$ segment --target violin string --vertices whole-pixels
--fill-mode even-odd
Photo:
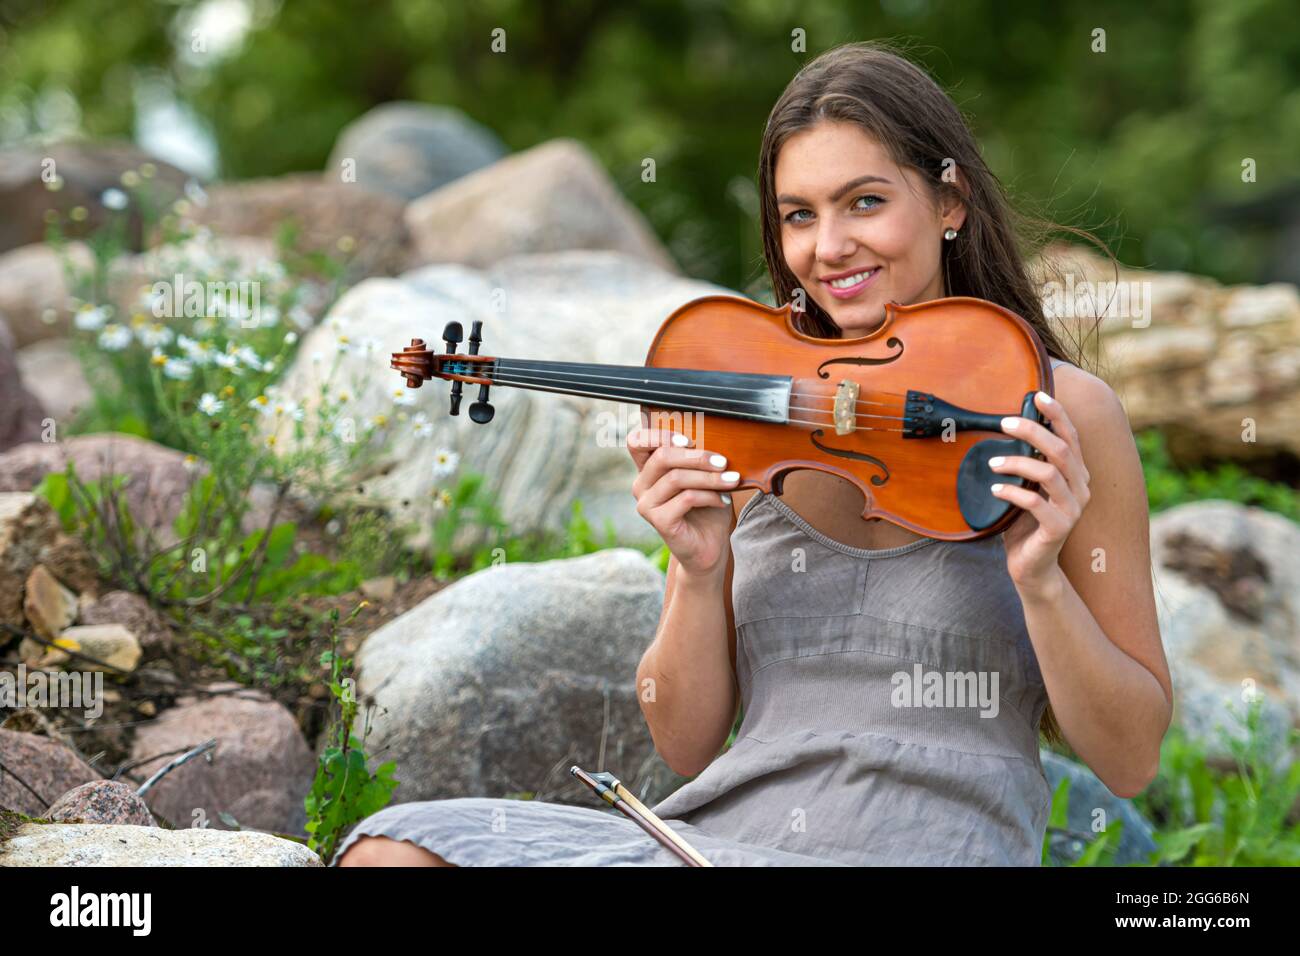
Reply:
[[[616,401],[621,400],[605,393],[581,391],[576,389],[549,387],[545,384],[540,384],[535,380],[527,377],[519,378],[496,375],[492,381],[507,385],[526,386],[537,390],[605,399]],[[772,424],[803,424],[819,427],[835,425],[833,420],[810,420],[787,417],[786,423],[770,422]],[[674,408],[691,411],[699,411],[717,414],[726,414],[722,410],[708,407],[673,403]],[[856,430],[891,431],[906,431],[901,428],[888,428],[868,425],[860,427]],[[649,399],[666,394],[653,390],[627,388],[623,391],[649,391]],[[761,404],[757,402],[745,402],[737,399],[737,404]],[[868,417],[864,414],[855,417]],[[645,404],[654,404],[651,400]]]
[[[530,367],[506,366],[500,363],[507,361],[518,361],[498,359],[495,372],[490,365],[487,370],[492,376],[502,371],[512,374],[542,375],[563,380],[574,380],[579,378],[594,379],[609,379],[616,382],[626,382],[632,380],[625,376],[601,374],[584,370],[555,370]],[[690,383],[693,388],[725,389],[735,391],[750,391],[749,386],[721,385],[706,383]],[[833,395],[814,392],[805,392],[792,387],[791,397],[808,397],[816,399],[833,399]],[[657,379],[652,376],[639,379],[642,384],[682,384],[679,380],[668,378]],[[891,396],[897,398],[907,398],[903,394],[886,390],[869,390],[867,394]],[[856,404],[872,404],[892,406],[890,402],[878,402],[859,398]],[[647,371],[655,371],[654,367],[647,367]],[[792,385],[800,379],[792,379]]]

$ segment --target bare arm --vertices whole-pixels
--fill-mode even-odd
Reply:
[[[655,638],[642,657],[637,670],[638,699],[657,751],[675,772],[692,777],[709,764],[725,742],[736,715],[739,697],[735,675],[735,630],[730,598],[732,566],[730,534],[738,516],[727,490],[735,484],[734,472],[725,473],[725,460],[704,449],[672,444],[673,432],[643,428],[628,437],[628,447],[640,471],[632,489],[641,514],[663,538],[671,552],[663,608]]]
[[[1077,430],[1078,441],[1091,480],[1090,497],[1059,554],[1059,568],[1045,587],[1019,588],[1025,619],[1052,706],[1066,740],[1114,794],[1127,798],[1142,792],[1157,773],[1161,742],[1168,727],[1172,709],[1172,687],[1158,625],[1151,577],[1147,499],[1141,464],[1122,404],[1105,383],[1082,372],[1060,370],[1057,396]]]
[[[725,577],[697,577],[683,571],[674,558],[670,558],[664,607],[656,637],[643,656],[636,674],[640,705],[658,752],[675,772],[694,777],[717,756],[734,722],[740,701],[735,675],[736,639],[730,596],[732,560],[728,553]]]

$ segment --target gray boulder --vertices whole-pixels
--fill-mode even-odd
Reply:
[[[539,799],[590,806],[590,795],[573,788],[567,770],[574,763],[593,770],[608,767],[635,788],[643,770],[653,764],[653,744],[637,701],[635,669],[657,630],[665,577],[643,554],[631,549],[611,549],[576,558],[535,563],[501,564],[465,577],[369,635],[357,656],[359,701],[376,704],[367,752],[397,763],[396,803],[467,795],[500,796],[530,791]],[[655,801],[667,792],[642,798]]]
[[[1157,514],[1150,522],[1158,615],[1175,692],[1174,723],[1206,745],[1209,757],[1227,766],[1235,766],[1224,740],[1245,740],[1242,720],[1250,695],[1261,697],[1263,731],[1276,758],[1285,760],[1284,736],[1288,728],[1300,724],[1300,653],[1297,649],[1296,622],[1300,620],[1300,526],[1277,513],[1225,501],[1211,500],[1185,504]]]
[[[201,828],[169,830],[155,826],[87,824],[41,824],[27,823],[0,847],[0,866],[81,867],[243,867],[254,866],[299,867],[324,866],[318,855],[301,843],[254,831],[233,832]]]
[[[482,269],[510,255],[580,249],[620,251],[666,272],[679,272],[677,265],[638,210],[620,192],[610,176],[584,145],[572,139],[558,139],[510,156],[408,204],[405,218],[415,246],[417,263],[457,262]]]
[[[342,129],[329,158],[325,175],[339,181],[345,160],[355,161],[356,183],[406,201],[413,199],[491,163],[507,152],[495,134],[454,108],[414,102],[388,102],[372,109]]]

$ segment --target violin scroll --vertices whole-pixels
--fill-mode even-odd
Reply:
[[[458,415],[465,381],[477,382],[480,386],[479,398],[470,405],[469,417],[480,425],[493,419],[494,409],[488,400],[490,385],[482,376],[470,376],[470,367],[481,365],[486,366],[496,360],[480,354],[482,320],[476,320],[473,324],[469,342],[469,350],[463,357],[456,354],[456,347],[463,339],[463,327],[459,322],[451,321],[445,326],[443,336],[447,349],[446,354],[438,355],[428,349],[424,339],[413,338],[410,345],[399,352],[392,353],[390,366],[401,374],[408,387],[417,388],[426,380],[436,377],[445,377],[452,381],[450,400],[450,414]],[[471,362],[461,362],[466,368],[444,372],[445,360],[463,358]]]

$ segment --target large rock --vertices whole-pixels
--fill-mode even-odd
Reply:
[[[577,558],[536,563],[502,564],[465,577],[369,635],[357,656],[359,700],[377,704],[367,751],[397,762],[395,799],[401,802],[461,796],[501,796],[528,790],[547,800],[587,802],[563,782],[570,763],[595,766],[602,760],[630,780],[653,755],[653,745],[637,701],[635,674],[639,660],[654,637],[662,604],[664,577],[644,555],[632,549],[612,549]]]
[[[1159,426],[1166,432],[1174,458],[1190,462],[1210,458],[1246,460],[1269,457],[1279,452],[1300,453],[1300,345],[1300,294],[1294,285],[1223,286],[1213,280],[1181,273],[1159,273],[1121,267],[1117,279],[1108,261],[1080,249],[1054,247],[1048,254],[1065,275],[1063,293],[1074,283],[1074,306],[1084,317],[1064,320],[1073,330],[1090,330],[1101,312],[1099,355],[1102,373],[1121,399],[1134,430]],[[1093,297],[1078,294],[1084,282],[1120,282],[1120,289],[1096,289]],[[1134,307],[1124,308],[1126,301],[1142,305],[1143,315]],[[1044,293],[1048,302],[1059,301]]]
[[[101,433],[74,436],[58,442],[28,442],[0,454],[0,492],[16,492],[32,490],[50,472],[64,472],[70,461],[82,482],[92,482],[109,475],[129,476],[123,495],[137,524],[149,529],[160,547],[173,544],[178,540],[173,525],[191,485],[206,473],[207,463],[199,462],[186,466],[184,453],[137,436],[119,433]],[[266,526],[275,494],[260,484],[249,491],[251,506],[243,521],[246,531]],[[277,521],[293,520],[293,515],[283,507]],[[63,581],[75,590],[80,589],[67,580]]]
[[[402,271],[410,255],[409,238],[402,222],[404,202],[358,183],[341,182],[338,176],[305,173],[252,181],[214,184],[208,188],[208,203],[192,213],[193,220],[212,229],[218,236],[255,236],[273,240],[283,225],[292,224],[297,228],[295,250],[307,253],[319,253],[348,262],[348,279],[354,281],[371,275],[394,275]]]
[[[467,117],[457,109],[413,102],[388,102],[372,109],[342,129],[329,158],[325,176],[342,182],[345,161],[355,165],[355,182],[403,201],[414,199],[495,161],[507,152],[505,147],[491,131]]]
[[[83,784],[101,779],[101,775],[64,744],[45,736],[0,728],[0,761],[12,772],[0,773],[0,807],[39,817],[64,794]],[[15,773],[22,777],[22,783],[15,777]]]
[[[457,262],[482,269],[509,255],[579,249],[620,251],[665,271],[677,272],[677,266],[637,209],[624,198],[606,172],[581,143],[560,138],[506,158],[410,203],[405,216],[420,263]]]
[[[142,798],[136,794],[135,789],[119,781],[101,780],[83,784],[69,791],[59,798],[44,817],[57,822],[77,822],[112,825],[123,824],[148,827],[157,825]]]
[[[23,603],[26,584],[34,568],[41,564],[59,582],[77,593],[93,590],[97,585],[92,559],[79,541],[64,534],[58,517],[48,503],[34,494],[19,492],[0,492],[0,622],[21,628],[26,623]],[[0,646],[9,636],[0,631]]]
[[[1300,649],[1295,622],[1300,621],[1300,567],[1294,559],[1300,552],[1300,526],[1276,513],[1223,501],[1212,500],[1185,504],[1154,515],[1150,524],[1158,614],[1175,692],[1174,722],[1205,744],[1212,758],[1227,759],[1229,752],[1218,732],[1220,725],[1229,740],[1243,740],[1246,733],[1236,715],[1246,713],[1246,699],[1255,692],[1263,698],[1264,729],[1280,752],[1285,729],[1300,725]]]
[[[54,823],[46,824],[27,823],[0,847],[0,866],[80,867],[91,866],[120,867],[246,867],[250,866],[307,867],[324,865],[317,854],[302,844],[259,831],[235,832],[198,828],[169,830],[153,826]]]
[[[0,316],[0,452],[23,442],[39,440],[47,413],[36,396],[26,388],[20,373],[15,351],[15,340],[4,319]]]
[[[191,826],[196,819],[218,829],[228,828],[219,814],[230,813],[241,827],[288,833],[302,833],[306,823],[304,800],[314,779],[315,759],[288,709],[260,692],[242,690],[201,700],[185,696],[156,720],[140,726],[133,743],[133,760],[168,754],[141,764],[131,771],[132,777],[143,782],[173,759],[176,751],[188,750],[215,736],[218,742],[210,763],[206,758],[194,759],[169,772],[144,796],[151,809],[176,827]],[[231,690],[235,685],[215,685],[208,690]]]
[[[36,398],[44,408],[48,417],[65,428],[79,413],[93,405],[93,393],[69,340],[65,338],[52,338],[30,344],[16,351],[17,364],[24,385]]]
[[[56,210],[63,234],[76,237],[87,236],[124,212],[112,212],[103,204],[103,194],[110,188],[119,190],[128,198],[126,240],[136,250],[143,248],[143,222],[139,209],[122,177],[125,173],[139,178],[138,190],[148,189],[148,203],[154,210],[165,207],[181,195],[189,175],[127,142],[68,142],[49,146],[13,148],[0,152],[0,206],[6,214],[0,219],[0,252],[45,239],[47,210]],[[80,206],[88,212],[79,223],[68,218],[72,208]],[[42,174],[48,169],[58,178],[58,189],[51,189]]]
[[[622,439],[640,420],[637,406],[521,389],[496,388],[490,395],[497,415],[486,427],[469,422],[467,411],[478,390],[467,386],[460,417],[448,416],[448,384],[436,380],[409,391],[398,374],[387,368],[389,354],[419,336],[442,351],[441,333],[447,320],[459,320],[468,335],[473,319],[483,319],[483,355],[643,365],[650,344],[668,314],[691,299],[728,290],[664,273],[633,258],[612,252],[574,251],[559,254],[515,257],[483,272],[447,264],[407,273],[401,280],[371,279],[353,288],[337,303],[329,318],[306,337],[282,384],[286,396],[314,410],[326,380],[350,392],[346,414],[361,426],[381,413],[393,420],[388,471],[364,481],[364,497],[386,504],[426,529],[431,518],[431,491],[452,485],[458,476],[434,474],[435,454],[445,447],[460,454],[459,473],[480,473],[514,532],[563,528],[578,497],[598,532],[608,517],[627,542],[656,543],[658,535],[637,513],[630,489],[637,472]],[[468,526],[454,547],[467,550],[481,543],[477,529]],[[292,448],[290,429],[282,426],[277,448]],[[426,415],[428,435],[419,433],[409,418]],[[410,539],[416,547],[428,542],[427,530]]]
[[[41,340],[67,334],[71,326],[72,278],[89,273],[94,265],[94,255],[83,242],[69,242],[57,248],[43,243],[27,245],[0,254],[0,314],[8,323],[19,348]]]

